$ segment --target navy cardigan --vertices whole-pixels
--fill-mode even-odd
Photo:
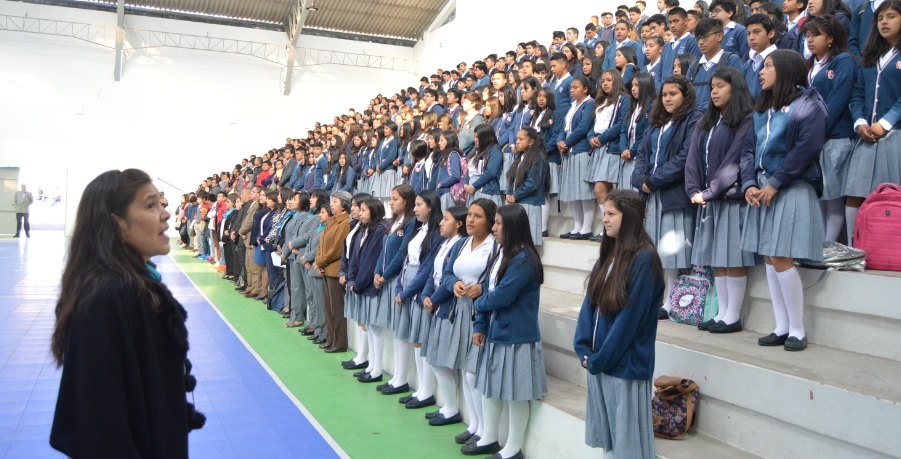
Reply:
[[[339,269],[339,277],[344,276],[346,279],[349,266],[350,259],[352,259],[359,254],[359,244],[354,244],[357,235],[356,232],[351,240],[350,250],[342,250],[342,254]],[[351,219],[350,222],[350,232],[353,232],[354,228],[359,225],[359,220]],[[346,240],[342,242],[346,244]]]
[[[382,171],[391,170],[395,170],[396,168],[393,163],[397,158],[399,153],[397,138],[392,137],[387,143],[383,140],[377,151],[377,160],[373,161],[378,168]],[[371,169],[375,170],[375,166]]]
[[[527,175],[521,186],[515,187],[513,182],[508,182],[507,192],[512,190],[512,194],[516,203],[525,204],[536,205],[540,206],[546,204],[546,190],[545,185],[549,170],[550,165],[543,162],[536,162]]]
[[[668,145],[665,146],[663,161],[652,175],[650,170],[651,144],[651,126],[646,133],[637,153],[633,152],[635,167],[632,177],[632,186],[640,191],[645,183],[652,192],[659,191],[662,204],[661,212],[682,208],[687,208],[692,206],[690,199],[685,191],[684,180],[684,170],[693,131],[698,120],[702,117],[703,113],[700,109],[695,108],[671,127],[673,131]]]
[[[568,135],[565,130],[565,113],[563,120],[564,124],[559,133],[557,141],[563,141],[570,149],[568,154],[574,154],[591,152],[592,148],[588,142],[588,136],[593,126],[595,105],[594,100],[587,96],[581,105],[576,111],[572,119],[571,126],[571,131]]]
[[[620,141],[620,146],[623,151],[629,150],[633,157],[642,142],[649,125],[649,117],[654,104],[652,102],[644,112],[644,115],[640,117],[634,125],[631,124],[631,114],[624,115],[629,119],[623,122],[625,129],[622,130]],[[630,130],[634,130],[635,134],[635,142],[631,144],[629,142],[629,134]]]
[[[396,282],[395,294],[400,296],[403,301],[418,297],[423,292],[426,285],[432,276],[434,268],[434,260],[440,248],[443,238],[440,234],[440,231],[435,231],[432,238],[432,243],[431,250],[420,260],[419,269],[409,285],[402,285],[402,281]]]
[[[483,157],[482,160],[485,161],[481,176],[469,184],[473,186],[476,190],[481,190],[482,193],[490,195],[500,195],[499,180],[503,179],[501,176],[502,171],[503,155],[500,149],[497,145],[492,145],[487,153],[487,157]],[[470,182],[468,175],[467,182]]]
[[[826,135],[828,139],[852,139],[856,137],[853,127],[853,122],[849,103],[852,95],[857,67],[849,53],[842,53],[829,61],[823,69],[817,73],[811,85],[823,99],[826,105],[828,116]]]
[[[579,315],[573,345],[579,360],[588,359],[587,369],[592,375],[602,373],[624,379],[637,380],[652,380],[655,360],[655,343],[658,320],[657,314],[664,290],[664,281],[660,273],[655,272],[652,261],[655,254],[649,251],[644,251],[637,254],[630,267],[629,284],[626,304],[623,309],[613,315],[601,315],[586,295]]]
[[[749,134],[753,135],[753,117],[749,115],[734,129],[724,124],[715,129],[709,143],[709,149],[705,147],[707,130],[702,129],[699,124],[694,131],[685,166],[685,190],[689,197],[701,191],[704,201],[730,201],[745,202],[744,196],[741,190],[739,164],[745,136]],[[705,161],[707,171],[705,175]]]
[[[383,249],[379,255],[377,264],[374,273],[381,275],[387,282],[397,277],[401,272],[407,251],[407,247],[415,232],[416,219],[411,217],[401,229],[384,235]],[[387,226],[390,228],[390,221]]]
[[[361,295],[372,296],[378,295],[379,291],[374,285],[374,273],[376,265],[382,251],[384,240],[382,236],[388,225],[388,221],[384,220],[377,225],[359,248],[355,250],[355,254],[349,261],[346,276],[347,288],[353,287],[353,292]],[[353,235],[352,244],[359,246],[359,241],[363,233],[362,229]]]
[[[607,146],[607,153],[612,154],[619,155],[626,149],[621,147],[620,139],[622,134],[625,130],[624,128],[631,104],[631,97],[624,94],[618,98],[610,124],[602,133],[598,133],[591,131],[588,136],[590,138],[597,138],[602,144]]]
[[[494,290],[489,292],[489,276],[485,276],[482,285],[482,295],[474,301],[475,320],[472,332],[486,334],[488,342],[503,344],[531,343],[541,341],[541,337],[538,320],[540,293],[540,284],[536,282],[538,265],[529,262],[526,250],[522,250],[509,261],[503,277],[498,281]]]

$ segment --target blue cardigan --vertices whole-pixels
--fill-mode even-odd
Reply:
[[[660,273],[655,272],[652,262],[655,255],[649,251],[642,251],[636,255],[630,267],[629,283],[626,304],[623,309],[613,315],[599,315],[599,310],[591,305],[589,296],[584,299],[577,323],[573,345],[579,360],[588,359],[587,369],[592,375],[602,373],[624,379],[639,380],[650,380],[653,376],[655,357],[655,344],[658,321],[657,314],[664,290],[664,281]]]
[[[631,97],[624,94],[619,97],[616,103],[610,125],[601,134],[597,133],[592,130],[589,134],[589,138],[597,138],[602,144],[607,146],[607,153],[610,154],[620,155],[625,148],[621,148],[621,137],[626,123],[625,119],[630,110],[631,102]]]
[[[848,50],[853,56],[860,57],[864,46],[871,30],[875,12],[871,6],[870,2],[865,2],[857,9],[852,11],[850,22],[850,33],[848,39]]]
[[[409,300],[413,298],[420,297],[427,283],[431,280],[434,268],[434,261],[436,257],[444,238],[440,235],[440,231],[435,231],[432,238],[432,245],[430,250],[421,261],[417,260],[419,263],[419,269],[409,285],[403,285],[402,279],[396,283],[395,290],[395,295],[399,295],[403,301]]]
[[[313,189],[325,189],[326,183],[324,175],[326,170],[328,166],[328,160],[326,157],[325,152],[316,159],[316,163],[313,169]]]
[[[573,101],[570,90],[573,79],[571,75],[568,75],[556,83],[551,83],[551,88],[554,89],[555,97],[555,104],[556,110],[561,111],[565,114],[570,110]]]
[[[740,60],[743,63],[748,60],[750,48],[747,39],[747,35],[746,28],[740,24],[735,23],[735,27],[726,33],[724,35],[721,44],[722,49],[734,53]],[[737,68],[741,69],[740,64]]]
[[[342,250],[341,261],[339,267],[339,277],[344,276],[347,278],[350,260],[359,255],[359,243],[355,244],[353,240],[357,237],[355,232],[351,241],[350,250]],[[350,232],[353,232],[354,228],[359,225],[359,220],[351,219],[350,222]]]
[[[513,189],[512,194],[516,203],[540,206],[546,204],[546,190],[545,185],[549,171],[549,164],[542,162],[536,162],[531,169],[520,187],[516,188],[512,182],[508,182],[507,192]]]
[[[586,95],[586,99],[576,111],[572,119],[571,127],[572,131],[567,134],[565,130],[565,126],[561,128],[557,141],[563,141],[570,149],[568,154],[577,154],[590,152],[592,148],[588,142],[588,135],[593,126],[595,101]],[[564,125],[565,123],[565,114],[564,116]]]
[[[673,75],[674,62],[679,55],[688,53],[694,55],[699,60],[702,56],[701,51],[693,34],[688,33],[686,37],[680,41],[674,50],[673,43],[666,43],[661,53],[659,74],[660,84],[669,77]]]
[[[393,163],[398,157],[399,150],[398,149],[398,140],[393,136],[390,140],[382,142],[378,149],[378,157],[373,159],[375,164],[381,171],[392,170],[397,170]],[[373,171],[376,167],[372,167]]]
[[[707,143],[708,130],[703,130],[699,124],[692,134],[691,144],[685,164],[685,192],[690,197],[701,191],[704,201],[726,201],[745,202],[744,196],[741,190],[739,164],[745,137],[753,134],[753,117],[748,115],[735,130],[722,123],[713,130],[713,137]]]
[[[355,293],[367,296],[374,296],[379,294],[379,290],[374,285],[374,271],[382,251],[384,240],[382,236],[387,228],[388,222],[384,220],[376,226],[360,248],[354,250],[356,255],[350,258],[346,273],[347,288],[353,287]],[[359,246],[363,229],[354,234],[352,244]]]
[[[517,132],[524,127],[529,126],[534,111],[527,106],[520,110],[514,110],[512,119],[506,126],[505,139],[499,139],[498,143],[502,145],[510,145],[511,147],[515,144]]]
[[[605,49],[605,54],[602,63],[602,70],[614,69],[616,68],[615,61],[615,55],[617,49],[615,39],[613,43]],[[645,56],[641,48],[641,44],[637,41],[629,39],[623,42],[622,46],[628,46],[634,48],[638,61],[637,63],[639,67],[644,65]]]
[[[826,103],[828,117],[826,133],[828,139],[853,139],[855,135],[849,102],[853,91],[855,75],[857,71],[857,67],[851,56],[847,53],[841,53],[830,61],[825,67],[819,71],[812,82],[812,86]]]
[[[625,113],[624,123],[625,129],[622,130],[620,141],[620,147],[624,151],[628,149],[633,156],[642,142],[649,125],[649,116],[653,107],[653,102],[645,111],[644,115],[640,117],[634,125],[631,122],[631,117],[629,113]],[[629,143],[630,132],[635,132],[635,143]]]
[[[451,150],[445,165],[441,165],[437,162],[434,164],[435,168],[431,178],[431,184],[430,188],[435,190],[439,196],[449,193],[453,185],[459,183],[463,175],[460,157],[460,153]],[[448,172],[448,164],[450,170]]]
[[[543,138],[544,136],[547,158],[550,163],[559,164],[561,163],[561,156],[557,146],[557,140],[564,127],[566,112],[556,108],[553,115],[552,123],[547,129],[542,132]]]
[[[536,281],[538,265],[529,262],[526,250],[522,250],[509,261],[503,277],[498,281],[493,291],[489,291],[489,276],[485,276],[482,286],[482,295],[474,301],[475,321],[473,325],[473,332],[487,334],[487,341],[500,344],[532,343],[541,341],[541,337],[538,320],[540,293],[540,284]]]
[[[415,232],[416,219],[412,217],[403,226],[400,230],[384,235],[383,249],[380,254],[378,260],[374,273],[382,276],[385,280],[389,281],[395,278],[400,274],[407,251],[407,247]]]
[[[707,69],[697,61],[691,66],[690,72],[693,72],[690,78],[695,88],[697,96],[695,107],[706,110],[710,100],[710,82],[717,66],[721,64],[724,56],[720,56],[720,62]],[[731,50],[723,50],[732,53],[727,58],[724,64],[735,67],[741,72],[743,68],[742,60]],[[745,56],[747,59],[747,51]]]
[[[851,101],[852,120],[864,119],[869,125],[884,119],[895,129],[901,127],[901,68],[901,54],[897,54],[887,65],[879,78],[877,67],[863,67],[858,70],[858,75]],[[877,88],[876,87],[878,77],[878,104],[876,104]],[[875,104],[875,119],[872,117]]]
[[[496,145],[492,145],[489,150],[486,158],[481,159],[485,164],[482,171],[482,175],[473,182],[469,183],[477,190],[481,190],[482,193],[490,195],[500,195],[500,190],[499,181],[501,178],[503,158],[500,148]],[[467,175],[467,182],[470,182],[470,177]]]
[[[421,162],[413,165],[411,168],[408,182],[411,187],[413,187],[414,191],[417,195],[422,191],[429,188],[426,178],[427,177],[426,172],[425,162]]]
[[[446,269],[451,258],[454,253],[459,253],[460,248],[462,247],[461,242],[468,238],[460,238],[451,248],[442,263],[442,282],[436,287],[431,276],[434,276],[434,265],[428,268],[430,275],[426,283],[420,296],[420,300],[424,302],[424,298],[430,298],[433,304],[436,309],[434,313],[436,316],[444,319],[448,319],[451,304],[454,297],[453,292],[445,288],[443,284],[443,274]],[[444,240],[440,241],[443,245]]]

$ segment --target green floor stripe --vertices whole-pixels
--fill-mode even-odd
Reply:
[[[221,274],[212,269],[208,262],[193,259],[191,253],[173,244],[172,256],[189,277],[216,306],[232,325],[351,458],[461,458],[460,445],[454,443],[453,437],[465,429],[465,424],[441,427],[430,427],[422,415],[436,408],[408,410],[397,402],[399,396],[384,396],[375,391],[375,384],[360,384],[351,376],[353,372],[341,369],[340,362],[353,357],[354,353],[336,354],[325,354],[294,329],[283,328],[284,321],[279,314],[267,310],[261,302],[243,298],[234,291],[233,284],[221,279]],[[278,426],[289,430],[292,426]]]

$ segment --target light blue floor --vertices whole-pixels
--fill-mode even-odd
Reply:
[[[329,458],[338,456],[329,444],[275,382],[170,258],[156,260],[165,282],[188,311],[188,326],[191,349],[189,353],[199,383],[194,394],[195,406],[207,416],[206,427],[189,435],[191,458]],[[34,233],[32,239],[0,240],[0,458],[23,458],[64,457],[49,446],[48,442],[61,371],[57,369],[48,348],[54,325],[54,311],[63,264],[64,242],[61,233]]]

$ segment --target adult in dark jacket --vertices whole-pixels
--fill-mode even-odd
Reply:
[[[160,193],[145,172],[130,169],[105,172],[88,184],[77,212],[77,221],[63,278],[51,348],[57,363],[63,367],[57,404],[50,436],[50,445],[70,457],[99,457],[188,458],[188,432],[203,426],[205,419],[186,399],[185,393],[194,389],[197,380],[190,374],[185,311],[163,283],[150,258],[169,253],[169,238],[165,234],[170,213],[161,205]]]

